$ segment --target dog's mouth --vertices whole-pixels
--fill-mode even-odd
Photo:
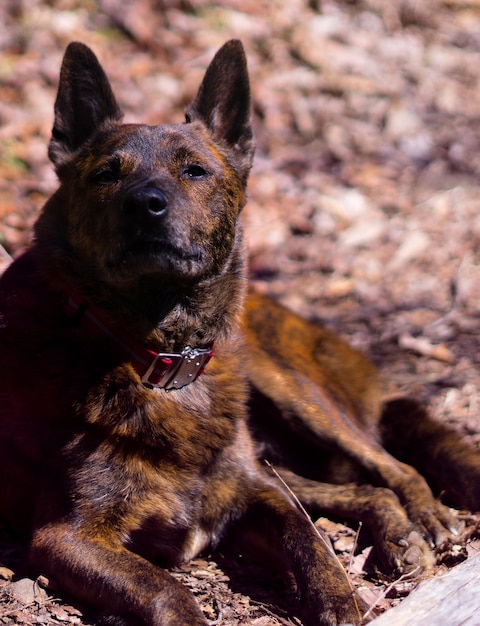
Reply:
[[[127,254],[136,255],[172,256],[184,260],[201,260],[202,253],[199,247],[193,246],[191,250],[187,251],[168,242],[156,239],[144,240],[136,242],[127,248]]]
[[[204,251],[198,245],[192,245],[187,249],[172,244],[163,240],[157,239],[147,239],[137,241],[128,246],[125,250],[122,261],[123,266],[148,264],[149,271],[161,271],[166,269],[170,271],[175,268],[189,272],[195,267],[197,268],[203,266],[204,256]]]

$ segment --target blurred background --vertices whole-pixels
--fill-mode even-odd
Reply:
[[[16,257],[30,240],[30,228],[47,196],[56,188],[56,178],[46,156],[59,69],[64,49],[71,40],[81,40],[93,48],[105,68],[128,121],[155,123],[183,121],[183,109],[190,101],[214,52],[229,38],[241,38],[246,49],[252,84],[257,153],[250,184],[249,201],[243,216],[250,251],[252,280],[262,289],[310,319],[320,319],[373,359],[383,370],[391,385],[427,401],[438,418],[451,422],[474,441],[480,442],[478,408],[480,260],[480,0],[225,0],[214,3],[197,0],[1,0],[0,5],[0,245]]]

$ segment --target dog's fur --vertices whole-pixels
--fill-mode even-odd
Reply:
[[[5,272],[0,284],[0,454],[4,479],[0,485],[0,514],[30,534],[29,567],[52,577],[68,592],[127,622],[161,626],[198,626],[207,624],[191,595],[164,569],[224,542],[273,554],[295,576],[301,617],[308,626],[360,621],[361,606],[328,546],[277,479],[257,461],[258,455],[273,461],[289,485],[308,508],[364,520],[373,532],[379,561],[388,570],[430,563],[429,542],[443,543],[457,524],[452,513],[435,499],[424,478],[405,462],[417,460],[415,437],[421,428],[423,471],[458,506],[480,508],[480,457],[455,435],[438,426],[414,403],[400,400],[381,406],[374,366],[329,331],[305,322],[246,287],[245,255],[239,221],[254,150],[250,118],[249,82],[243,50],[239,41],[230,41],[217,53],[182,124],[154,126],[122,124],[122,116],[104,72],[92,52],[82,44],[70,44],[64,57],[49,153],[60,179],[60,187],[46,204],[35,227],[35,244]],[[145,384],[110,334],[117,334],[161,353],[179,353],[186,347],[205,348],[215,341],[215,355],[200,378],[180,389],[157,389]],[[108,332],[94,332],[83,323],[90,310],[107,320]],[[66,314],[65,304],[74,293],[82,300],[74,316]],[[404,456],[401,463],[384,449],[381,439]]]

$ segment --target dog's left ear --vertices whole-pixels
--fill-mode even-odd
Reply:
[[[51,139],[49,146],[49,157],[57,168],[63,164],[93,133],[106,120],[121,121],[123,114],[117,103],[106,75],[95,55],[86,45],[78,42],[72,42],[66,49],[61,68],[59,86],[55,106],[55,116]]]
[[[233,153],[237,169],[245,182],[252,164],[254,149],[254,144],[251,119],[250,87],[246,59],[242,43],[238,40],[230,40],[221,47],[210,64],[195,98],[185,113],[187,123],[200,119],[212,132],[216,141],[227,145]]]

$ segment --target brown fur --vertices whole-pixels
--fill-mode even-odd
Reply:
[[[245,201],[245,187],[253,155],[248,79],[242,45],[234,40],[223,47],[212,62],[183,125],[122,125],[121,114],[105,75],[92,52],[81,44],[71,44],[64,57],[49,153],[60,179],[60,187],[47,203],[35,227],[35,244],[7,270],[0,282],[1,455],[3,472],[10,479],[0,484],[0,514],[30,534],[29,567],[55,578],[66,590],[108,614],[154,626],[195,626],[207,623],[191,596],[165,569],[222,543],[262,546],[293,572],[299,595],[299,613],[307,625],[359,622],[361,607],[330,550],[280,484],[257,461],[258,453],[273,460],[307,507],[364,520],[374,532],[380,561],[389,569],[429,564],[428,540],[445,541],[456,522],[449,511],[434,498],[424,479],[411,467],[393,458],[381,445],[381,428],[392,447],[398,442],[386,422],[421,411],[408,403],[387,405],[382,411],[373,365],[323,328],[311,325],[255,293],[248,294],[245,311],[245,257],[238,217]],[[72,288],[136,342],[160,352],[180,352],[185,346],[202,347],[215,340],[215,355],[202,376],[184,388],[168,391],[145,387],[129,361],[107,335],[88,332],[78,318],[65,316],[64,304]],[[457,489],[444,470],[441,483],[456,505],[480,507],[478,455],[456,440],[452,450],[447,433],[426,418],[421,420],[433,455],[440,445],[469,489]]]

